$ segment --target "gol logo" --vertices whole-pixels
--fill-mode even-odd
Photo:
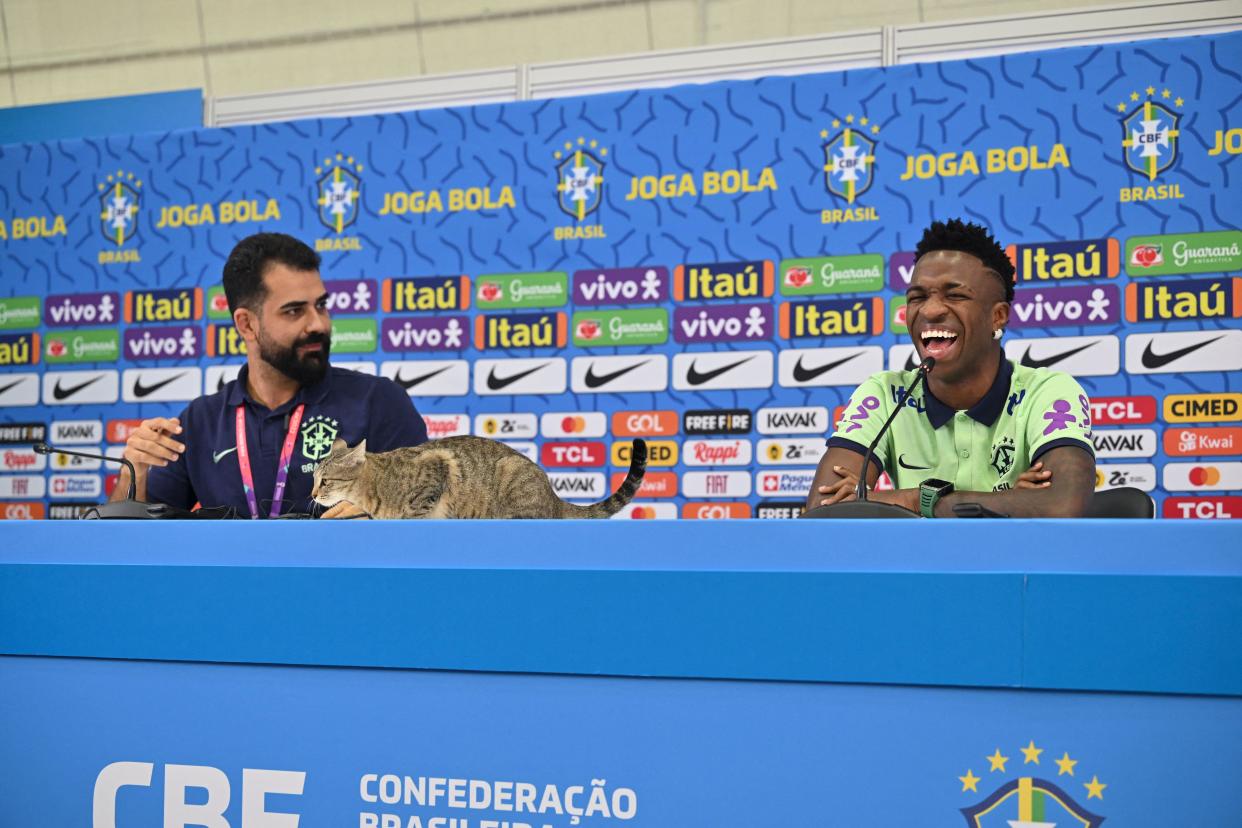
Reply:
[[[751,517],[751,507],[749,503],[739,502],[688,502],[683,505],[682,517],[686,519],[747,519]]]
[[[648,441],[648,466],[665,467],[673,466],[677,463],[679,452],[679,445],[675,441],[663,440]],[[613,442],[612,447],[612,464],[616,466],[629,467],[631,460],[631,443],[625,442]]]
[[[672,472],[656,472],[648,471],[635,495],[636,498],[664,498],[676,496],[678,492],[678,476]],[[615,491],[625,479],[627,473],[617,472],[612,475],[611,484],[611,490]]]
[[[44,504],[37,502],[16,502],[4,503],[0,502],[0,520],[39,520],[44,518],[45,514]]]
[[[552,467],[595,467],[605,465],[606,458],[604,445],[600,442],[592,441],[588,442],[554,442],[544,443],[541,449],[541,465]]]
[[[657,411],[623,411],[614,413],[612,420],[612,431],[616,436],[627,437],[645,437],[674,435],[678,433],[678,415],[675,411],[661,410]]]

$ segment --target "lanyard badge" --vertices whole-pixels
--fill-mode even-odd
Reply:
[[[271,518],[279,516],[296,438],[305,407],[304,403],[299,405],[293,410],[289,423],[289,427],[282,447],[272,499]],[[249,458],[246,434],[244,404],[237,406],[235,415],[237,452],[244,490],[252,519],[259,519],[259,510]]]

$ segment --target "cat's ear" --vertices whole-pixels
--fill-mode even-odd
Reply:
[[[366,451],[366,440],[367,439],[363,438],[356,447],[354,447],[353,451],[361,455],[365,455]]]
[[[330,451],[330,454],[339,456],[345,454],[348,450],[347,444],[342,438],[338,438],[333,441]]]

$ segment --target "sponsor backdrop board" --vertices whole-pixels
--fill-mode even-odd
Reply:
[[[1232,34],[522,103],[4,147],[0,154],[0,424],[9,443],[60,423],[102,422],[105,447],[143,416],[177,413],[194,394],[215,390],[242,356],[218,283],[223,260],[236,239],[261,229],[294,233],[323,252],[340,361],[396,379],[416,400],[435,436],[474,432],[523,441],[519,448],[564,473],[565,493],[594,498],[611,444],[636,432],[677,445],[676,458],[625,517],[778,517],[791,515],[817,456],[808,434],[822,437],[855,384],[875,369],[907,363],[903,296],[919,231],[930,219],[960,216],[990,225],[1016,262],[1019,288],[1005,350],[1014,360],[1071,371],[1094,399],[1100,487],[1135,485],[1151,491],[1165,517],[1239,517],[1234,463],[1242,452],[1242,176],[1236,175],[1242,128],[1235,92],[1242,67],[1242,35]],[[10,515],[71,515],[93,485],[36,485],[24,455],[13,454],[0,474],[23,474],[0,488]],[[573,451],[544,450],[548,441],[589,441]],[[633,415],[660,428],[618,430]],[[53,503],[58,488],[81,499]]]

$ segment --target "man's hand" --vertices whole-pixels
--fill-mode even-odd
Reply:
[[[319,519],[371,519],[371,515],[356,505],[348,501],[341,501],[326,511]]]
[[[133,464],[136,472],[135,487],[137,500],[146,500],[146,484],[147,474],[151,466],[164,467],[180,458],[186,446],[171,436],[183,432],[178,418],[155,417],[143,421],[127,440],[123,456]],[[122,469],[112,499],[122,499],[129,486],[128,469]]]
[[[857,473],[844,467],[834,465],[831,470],[842,478],[834,483],[818,486],[820,501],[818,505],[822,505],[855,500],[858,480]],[[906,489],[904,490],[870,491],[867,499],[871,501],[894,504],[912,511],[918,511],[918,489]]]
[[[1015,484],[1014,488],[1041,489],[1050,487],[1052,482],[1052,471],[1044,468],[1044,464],[1040,461],[1034,464],[1027,470],[1021,474]]]

